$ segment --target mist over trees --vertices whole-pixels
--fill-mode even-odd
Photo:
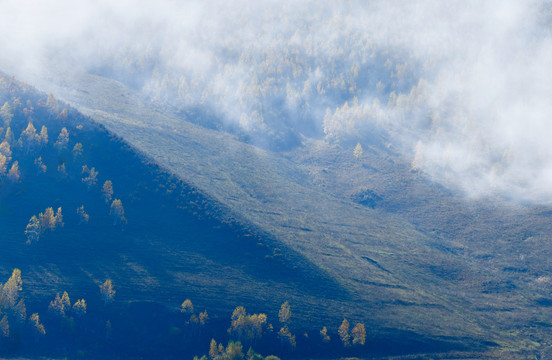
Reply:
[[[58,67],[113,77],[154,100],[175,109],[184,118],[207,127],[234,132],[244,141],[279,151],[300,146],[304,136],[334,142],[379,142],[381,133],[393,133],[392,141],[408,155],[417,152],[417,166],[445,182],[449,181],[473,196],[495,189],[535,201],[552,198],[549,188],[550,160],[545,156],[551,148],[541,129],[548,128],[542,114],[549,113],[550,74],[542,70],[551,60],[549,24],[551,18],[548,2],[511,0],[471,3],[455,0],[446,4],[425,0],[415,2],[355,1],[340,2],[284,1],[285,7],[266,1],[240,6],[216,0],[182,3],[145,1],[143,8],[123,2],[110,17],[102,16],[107,4],[77,6],[69,2],[52,12],[52,6],[39,5],[36,14],[30,15],[8,5],[3,14],[17,13],[50,30],[46,31],[25,28],[8,15],[2,17],[7,40],[0,61],[19,72],[44,74]],[[66,118],[66,112],[51,95],[44,104],[61,119]],[[15,106],[3,104],[0,116],[7,129]],[[511,90],[519,86],[530,91],[530,102],[524,101]],[[539,154],[539,168],[527,161],[534,154]],[[65,22],[72,25],[76,31],[52,25]],[[469,28],[481,35],[471,36],[463,19],[470,19]],[[517,181],[516,174],[534,174],[521,181]],[[481,49],[485,49],[485,61],[480,61]],[[124,23],[126,32],[118,31]]]

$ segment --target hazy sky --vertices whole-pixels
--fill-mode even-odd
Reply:
[[[392,131],[406,152],[415,153],[416,165],[437,179],[461,188],[474,197],[494,190],[518,198],[546,202],[552,201],[552,121],[548,118],[552,112],[552,42],[549,4],[545,1],[492,0],[484,1],[347,1],[338,3],[327,1],[102,1],[57,1],[3,0],[0,4],[0,65],[18,74],[46,71],[53,61],[84,69],[105,65],[113,67],[140,66],[152,61],[180,90],[179,101],[186,105],[202,102],[214,107],[226,121],[237,124],[247,131],[268,131],[266,120],[255,113],[261,92],[271,84],[251,87],[257,75],[273,77],[279,89],[268,92],[282,98],[292,121],[308,102],[310,116],[321,129],[328,106],[336,122],[331,130],[344,135],[374,124]],[[334,110],[350,98],[316,88],[321,84],[337,83],[336,74],[342,73],[346,89],[355,64],[368,75],[356,79],[358,102],[339,114]],[[404,87],[402,100],[395,106],[381,100],[400,83]],[[144,90],[151,94],[157,84],[148,71]],[[302,68],[285,65],[286,59],[304,59]],[[277,64],[293,67],[294,75],[278,71]],[[410,89],[422,79],[421,85],[410,95]],[[370,77],[382,78],[378,87]]]

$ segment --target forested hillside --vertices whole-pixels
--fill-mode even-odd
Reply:
[[[133,356],[171,356],[207,352],[210,340],[228,341],[227,328],[234,328],[231,339],[265,350],[286,353],[308,340],[290,331],[310,332],[323,320],[335,334],[343,319],[340,311],[330,310],[351,296],[336,281],[297,254],[253,227],[236,219],[229,210],[160,168],[99,125],[61,102],[9,77],[1,76],[1,153],[0,220],[2,247],[0,269],[6,283],[2,292],[2,354],[73,356],[91,354],[106,356],[126,354]],[[293,304],[293,322],[277,320],[281,304],[288,300]],[[251,311],[266,312],[269,316],[243,312],[231,325],[232,309],[242,305]],[[313,325],[305,320],[315,313],[320,313]],[[309,352],[312,345],[305,345],[300,352]],[[323,342],[318,334],[312,341]],[[290,344],[279,350],[282,341]],[[363,350],[356,346],[352,353]]]
[[[228,359],[441,358],[552,359],[552,236],[552,147],[549,141],[552,85],[552,0],[434,1],[430,0],[256,1],[193,0],[52,1],[0,1],[0,72],[0,105],[0,357]]]

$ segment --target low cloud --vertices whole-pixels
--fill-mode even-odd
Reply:
[[[146,95],[184,110],[190,107],[208,109],[227,127],[246,134],[260,143],[282,142],[304,136],[364,139],[380,131],[388,132],[407,155],[412,153],[413,166],[450,186],[458,187],[471,196],[481,196],[493,192],[518,199],[549,203],[552,199],[552,143],[548,138],[551,132],[552,96],[552,37],[550,31],[550,4],[545,1],[492,0],[486,1],[347,1],[339,3],[320,1],[293,2],[289,1],[234,2],[212,1],[118,1],[58,1],[5,0],[0,5],[0,65],[16,74],[46,74],[53,66],[97,72],[117,76]]]

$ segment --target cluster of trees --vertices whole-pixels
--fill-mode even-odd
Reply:
[[[187,316],[186,324],[198,324],[204,326],[209,322],[209,316],[206,310],[196,315],[193,304],[190,299],[186,299],[181,305],[180,311]]]
[[[248,360],[253,359],[257,360],[278,359],[273,356],[264,357],[256,353],[251,346],[246,354],[243,353],[243,344],[255,345],[259,341],[264,333],[268,333],[273,330],[273,326],[267,322],[267,318],[265,314],[248,314],[243,306],[237,306],[231,317],[231,326],[228,330],[231,339],[228,343],[226,347],[221,343],[217,343],[216,339],[211,340],[208,354],[201,357],[196,357],[195,360],[223,360],[244,359]],[[350,324],[345,318],[337,330],[338,335],[344,347],[359,346],[365,345],[366,339],[366,333],[364,323],[357,323],[350,332],[349,328]],[[293,350],[296,346],[295,335],[291,334],[289,327],[291,322],[292,314],[290,305],[287,301],[282,304],[278,313],[278,320],[281,326],[280,330],[276,334],[282,344]],[[329,343],[331,339],[326,326],[320,332],[322,342]],[[191,301],[187,300],[181,305],[182,311],[193,311],[193,307]]]
[[[204,355],[200,358],[195,355],[194,360],[265,360],[279,360],[279,358],[275,356],[271,355],[265,357],[255,352],[251,346],[245,355],[243,353],[243,345],[238,341],[236,342],[230,341],[225,348],[222,343],[218,344],[213,338],[210,343],[209,351],[209,355]]]
[[[27,239],[26,243],[30,244],[33,242],[38,241],[41,235],[48,231],[54,231],[55,229],[64,225],[63,220],[62,209],[60,206],[54,216],[53,207],[48,207],[44,212],[39,214],[37,218],[36,214],[32,216],[25,230],[25,234]]]
[[[33,155],[36,169],[39,175],[48,172],[47,160],[48,156],[43,151],[49,143],[48,128],[43,124],[38,131],[33,118],[35,111],[30,99],[26,100],[26,107],[21,110],[23,106],[20,98],[13,98],[9,101],[6,101],[0,110],[0,185],[3,177],[13,182],[19,182],[21,178],[20,161],[14,159],[14,149],[18,149],[18,156],[25,158]],[[43,214],[32,216],[25,230],[27,244],[37,241],[47,231],[51,231],[62,225],[61,208],[54,217],[52,209],[48,208]],[[127,223],[125,212],[121,198],[113,198],[114,193],[112,180],[106,180],[101,188],[101,196],[109,206],[109,213],[113,220],[114,225]],[[64,178],[68,177],[66,164],[61,159],[65,158],[70,146],[71,135],[67,127],[62,127],[53,145],[58,154],[57,171]],[[55,97],[51,93],[45,102],[41,98],[37,102],[37,106],[44,108],[51,114],[62,120],[67,120],[68,112],[65,108],[60,112],[60,105]],[[97,185],[99,172],[93,167],[83,165],[81,181],[89,190]],[[83,156],[84,148],[82,142],[75,142],[71,151],[74,162]],[[89,222],[90,216],[82,206],[76,209],[80,224]],[[13,128],[23,128],[21,123],[25,124],[18,140],[14,137]],[[26,120],[14,122],[21,116]]]
[[[365,345],[366,337],[366,333],[364,324],[358,322],[354,327],[349,334],[349,327],[350,325],[347,319],[344,319],[338,330],[338,333],[345,347],[351,346],[351,336],[352,338],[352,345]]]
[[[19,336],[25,326],[30,326],[37,335],[45,335],[46,331],[40,320],[38,313],[33,313],[29,318],[27,324],[27,311],[24,300],[21,296],[22,286],[21,271],[18,269],[14,269],[8,281],[0,287],[0,335],[6,338]]]
[[[84,299],[77,300],[71,307],[71,302],[68,294],[65,290],[62,296],[57,292],[55,299],[51,301],[48,308],[49,312],[50,312],[58,317],[72,320],[71,315],[78,317],[85,315],[87,311],[87,305]]]
[[[358,6],[340,6],[341,11],[323,5],[316,9],[303,9],[291,14],[284,11],[275,16],[273,12],[253,14],[245,22],[212,29],[220,32],[215,41],[195,31],[197,52],[208,58],[201,63],[201,70],[193,65],[183,66],[182,54],[188,53],[189,44],[185,43],[186,48],[178,48],[184,43],[156,39],[150,43],[117,48],[116,52],[105,49],[104,59],[126,75],[127,82],[132,88],[138,85],[131,79],[147,79],[142,90],[155,100],[165,102],[182,109],[205,108],[215,113],[219,126],[231,125],[227,127],[230,130],[240,129],[256,139],[272,137],[274,140],[287,135],[286,133],[307,128],[317,135],[324,129],[329,138],[360,135],[352,130],[363,130],[366,124],[382,118],[378,112],[386,113],[386,99],[394,91],[403,91],[417,82],[423,66],[399,48],[381,41],[376,34],[381,33],[364,21],[362,25],[351,20],[358,17]],[[355,98],[370,99],[366,106],[372,108],[371,99],[379,98],[383,106],[373,106],[373,109],[364,109],[364,105],[350,113],[352,120],[346,116],[336,116],[321,124],[324,109],[338,109]],[[272,31],[257,31],[255,38],[242,41],[243,33],[232,29],[255,29],[278,28],[278,37]],[[243,16],[235,16],[243,22]],[[199,121],[211,121],[200,117]]]
[[[0,180],[5,176],[12,182],[18,182],[20,178],[19,164],[17,160],[12,163],[10,168],[10,163],[12,160],[12,152],[10,143],[7,139],[12,137],[10,128],[7,129],[5,139],[0,144]]]
[[[279,321],[282,326],[278,333],[279,338],[285,343],[290,345],[292,348],[296,348],[296,340],[295,336],[290,331],[288,326],[292,315],[291,309],[289,303],[287,301],[282,304],[278,314]]]
[[[231,317],[231,326],[228,330],[228,332],[232,337],[237,339],[242,342],[252,343],[256,340],[261,338],[266,329],[272,329],[272,326],[267,323],[267,315],[262,313],[258,314],[248,314],[243,306],[239,306],[235,308]]]

